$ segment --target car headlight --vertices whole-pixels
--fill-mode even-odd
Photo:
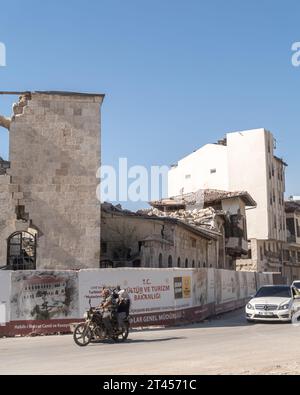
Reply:
[[[289,304],[286,304],[279,306],[279,310],[285,310],[289,309]]]
[[[247,306],[248,309],[253,310],[254,308],[252,304],[248,303]]]

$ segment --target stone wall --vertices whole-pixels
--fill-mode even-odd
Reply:
[[[99,267],[100,253],[100,204],[96,196],[96,189],[99,182],[95,176],[100,163],[100,107],[104,95],[95,95],[58,92],[34,92],[21,97],[19,103],[13,106],[14,113],[10,126],[10,136],[9,159],[12,164],[0,184],[7,194],[6,186],[9,177],[9,199],[5,199],[6,203],[5,207],[1,206],[0,217],[3,224],[0,228],[1,252],[1,267],[6,261],[6,239],[13,231],[33,229],[37,232],[37,269],[66,269],[95,268]],[[17,220],[15,209],[21,205],[23,217]]]

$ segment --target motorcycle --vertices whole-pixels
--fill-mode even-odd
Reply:
[[[108,334],[102,318],[103,313],[103,309],[99,308],[95,308],[91,306],[91,301],[89,301],[90,307],[88,311],[84,314],[85,322],[80,323],[74,328],[73,337],[75,343],[79,346],[86,346],[90,343],[100,341],[107,339],[112,339],[116,342],[121,341],[125,341],[128,337],[130,324],[129,317],[128,315],[124,320],[125,328],[120,330],[118,326],[117,315],[116,311],[112,313],[112,321],[113,332]]]

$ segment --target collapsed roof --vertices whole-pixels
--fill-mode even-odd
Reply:
[[[169,208],[172,209],[185,209],[187,206],[192,205],[203,204],[203,207],[217,204],[225,200],[236,198],[242,199],[247,207],[256,207],[257,203],[255,201],[247,191],[235,191],[231,192],[213,189],[205,189],[195,192],[191,193],[173,197],[150,202],[149,204],[153,207],[159,209]]]

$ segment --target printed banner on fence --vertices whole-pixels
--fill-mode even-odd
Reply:
[[[10,299],[11,279],[11,272],[9,271],[0,271],[0,326],[3,326],[10,321]]]
[[[127,291],[131,300],[131,314],[135,322],[139,320],[144,322],[151,321],[159,323],[168,318],[162,316],[160,313],[170,313],[177,309],[193,308],[193,290],[192,286],[193,270],[157,269],[106,269],[104,270],[81,270],[79,274],[80,304],[80,317],[89,307],[89,300],[93,306],[99,305],[102,299],[101,294],[103,287],[115,288],[118,285]],[[178,318],[171,314],[172,319]]]
[[[242,306],[246,299],[262,285],[273,283],[272,273],[254,273],[202,268],[198,269],[186,269],[174,268],[166,269],[130,268],[119,268],[117,269],[91,269],[76,271],[18,271],[14,272],[6,271],[0,272],[0,334],[12,335],[19,334],[69,332],[70,328],[70,323],[77,322],[83,319],[84,312],[89,309],[89,300],[93,306],[98,306],[102,300],[101,293],[103,287],[114,288],[118,285],[129,293],[132,303],[131,312],[133,326],[164,325],[170,325],[180,322],[186,322],[199,321],[215,313],[220,313]]]
[[[11,321],[35,320],[40,321],[44,320],[77,318],[79,314],[78,305],[79,305],[78,294],[78,273],[73,271],[23,271],[19,272],[12,272],[11,279]]]

